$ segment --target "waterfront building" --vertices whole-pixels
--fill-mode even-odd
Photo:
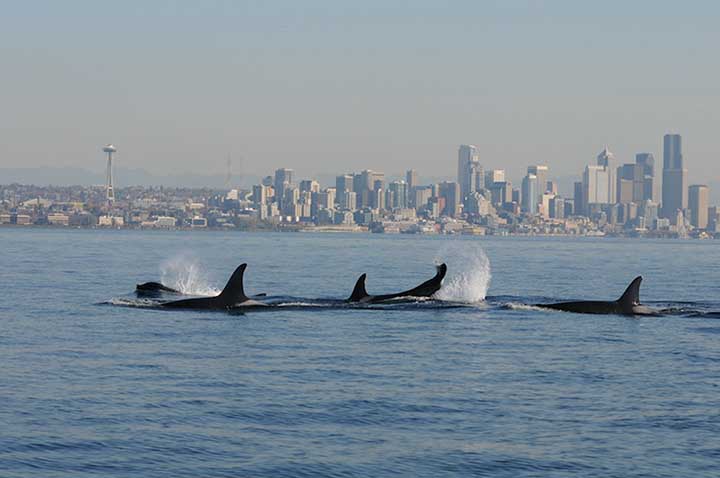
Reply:
[[[720,207],[713,206],[708,208],[708,232],[716,233],[720,233]]]
[[[706,185],[691,185],[689,188],[689,198],[690,220],[692,226],[699,229],[705,229],[708,227],[709,189]]]

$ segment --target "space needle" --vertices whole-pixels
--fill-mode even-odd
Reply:
[[[106,182],[107,194],[106,192],[108,203],[112,204],[111,203],[115,200],[113,183],[112,166],[113,154],[118,150],[112,144],[108,144],[102,149],[107,155],[107,175]]]

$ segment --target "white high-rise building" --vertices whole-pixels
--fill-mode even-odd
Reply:
[[[542,203],[542,198],[543,194],[547,191],[547,180],[549,168],[545,165],[532,165],[527,167],[527,173],[530,174],[535,175],[537,179],[537,187],[536,191],[538,204]]]
[[[617,195],[616,190],[616,185],[617,163],[614,154],[605,147],[601,153],[597,157],[597,165],[606,168],[608,176],[608,190],[607,195],[608,199],[608,203],[615,203]]]
[[[461,201],[475,191],[477,180],[476,176],[480,167],[479,162],[479,156],[476,145],[460,145],[458,152],[458,173],[457,180],[460,190],[460,197]]]
[[[485,187],[488,188],[492,187],[492,184],[506,181],[505,177],[506,177],[504,169],[494,169],[486,172],[485,177]]]
[[[604,166],[587,165],[583,175],[583,202],[585,205],[596,204],[610,204],[610,178],[608,169]]]

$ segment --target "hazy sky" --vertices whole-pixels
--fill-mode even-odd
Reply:
[[[635,151],[652,151],[660,160],[663,134],[671,131],[683,134],[685,159],[692,182],[720,179],[720,62],[720,2],[710,1],[406,1],[192,1],[28,1],[0,2],[0,168],[57,165],[102,170],[102,145],[111,141],[118,147],[121,166],[160,173],[166,170],[222,174],[228,153],[232,154],[235,169],[250,174],[269,174],[277,167],[292,167],[302,176],[372,168],[395,174],[413,166],[423,176],[454,176],[458,143],[477,144],[485,167],[506,168],[515,180],[529,163],[545,163],[559,176],[578,174],[606,144],[622,162],[633,160]]]

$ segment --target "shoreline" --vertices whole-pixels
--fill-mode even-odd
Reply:
[[[499,234],[487,233],[481,234],[469,233],[460,231],[448,233],[439,232],[433,233],[412,233],[392,231],[388,232],[373,232],[367,227],[360,226],[335,228],[331,226],[298,226],[267,228],[191,227],[143,227],[125,226],[121,227],[103,226],[80,226],[21,224],[0,224],[0,230],[14,230],[37,229],[56,230],[135,231],[176,232],[206,232],[210,233],[225,232],[235,232],[258,233],[264,232],[322,234],[355,234],[409,236],[454,237],[460,236],[471,237],[525,237],[588,238],[617,238],[640,239],[677,240],[689,241],[702,240],[720,240],[720,235],[690,236],[680,236],[676,234],[627,234],[605,233],[573,234],[549,233],[534,232],[530,233],[520,233],[506,232]]]

